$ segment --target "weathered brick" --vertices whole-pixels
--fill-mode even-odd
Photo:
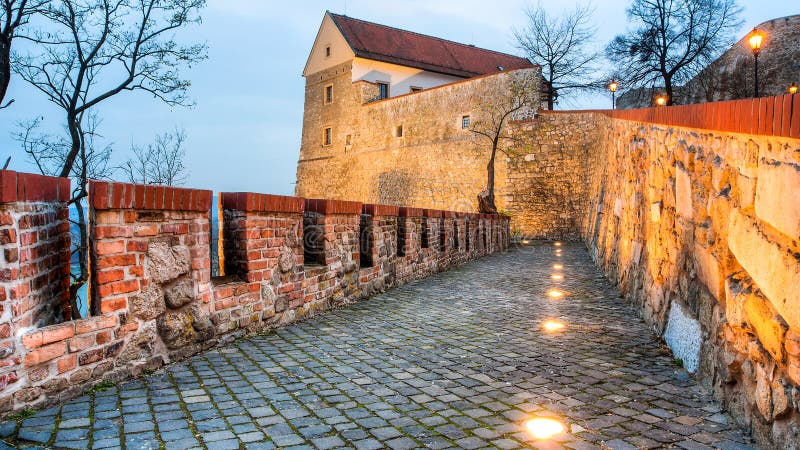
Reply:
[[[25,366],[28,367],[34,366],[51,360],[66,354],[66,342],[59,342],[41,347],[28,353],[25,357]]]

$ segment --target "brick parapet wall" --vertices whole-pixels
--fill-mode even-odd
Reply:
[[[70,194],[70,183],[68,179],[5,171],[0,171],[0,391],[17,392],[17,397],[25,397],[18,392],[26,385],[47,376],[46,370],[30,372],[26,369],[39,357],[30,354],[21,339],[29,330],[48,326],[62,321],[71,314],[69,295],[70,239],[67,204]],[[0,409],[10,409],[14,402],[14,394],[0,398]],[[48,349],[39,352],[42,357],[46,357]],[[48,351],[59,352],[57,345]]]
[[[225,277],[210,277],[210,191],[94,181],[90,185],[90,231],[93,317],[37,328],[14,327],[12,321],[28,317],[11,306],[12,289],[4,289],[2,302],[8,330],[0,322],[0,346],[10,349],[0,363],[0,411],[51,404],[79,394],[102,380],[119,380],[179,359],[241,335],[298,321],[338,305],[347,304],[405,282],[415,280],[478,257],[481,253],[462,254],[459,258],[432,248],[420,252],[418,234],[423,211],[386,205],[365,205],[355,202],[315,200],[250,193],[221,193],[223,246],[229,271]],[[304,221],[309,219],[321,226],[325,265],[306,265],[304,258]],[[362,214],[371,220],[372,267],[360,267],[359,238]],[[397,257],[398,222],[409,222],[406,257]],[[34,221],[29,225],[39,233],[50,233],[47,223]],[[41,206],[39,200],[0,204],[0,211],[9,205]],[[59,240],[62,255],[69,255],[69,240]],[[23,199],[42,195],[35,189],[25,189]],[[447,225],[450,214],[431,212]],[[59,273],[63,283],[69,266],[66,260]],[[470,215],[481,222],[491,219]],[[504,243],[497,242],[497,249],[504,249]]]
[[[712,385],[717,396],[735,417],[766,448],[794,448],[800,444],[792,430],[800,426],[800,269],[798,239],[800,235],[800,204],[794,199],[800,187],[800,140],[772,135],[748,134],[707,130],[601,117],[594,160],[599,165],[590,182],[590,200],[583,231],[589,250],[608,277],[617,282],[625,296],[640,307],[645,318],[666,340],[685,366]],[[698,329],[696,335],[685,330]]]

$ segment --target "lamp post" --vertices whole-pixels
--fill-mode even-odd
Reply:
[[[618,89],[619,85],[618,82],[612,79],[608,86],[609,91],[612,93],[612,110],[616,109],[615,102],[615,94]]]
[[[752,50],[754,57],[754,97],[759,97],[758,67],[758,57],[762,46],[763,40],[764,35],[756,28],[754,28],[749,39],[749,44]]]
[[[655,99],[655,103],[657,107],[661,107],[666,105],[667,101],[667,96],[664,94],[659,94]]]
[[[797,93],[798,91],[798,87],[796,83],[794,82],[792,82],[788,89],[788,92],[793,95]]]

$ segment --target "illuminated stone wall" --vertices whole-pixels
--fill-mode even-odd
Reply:
[[[800,189],[800,139],[709,131],[613,119],[598,114],[597,150],[592,159],[597,166],[590,183],[589,207],[586,211],[584,237],[593,257],[609,278],[617,282],[624,296],[639,306],[644,318],[666,337],[675,354],[709,383],[736,419],[753,433],[760,444],[772,448],[797,448],[800,423],[800,295],[800,204],[795,198]]]
[[[486,186],[490,141],[462,127],[462,116],[469,115],[474,122],[479,116],[479,104],[507,89],[509,77],[523,72],[518,71],[480,77],[380,101],[368,102],[377,95],[377,86],[363,81],[352,83],[350,66],[346,64],[307,77],[304,123],[300,157],[298,164],[296,196],[316,197],[464,211],[477,211],[477,196]],[[506,209],[504,193],[507,185],[506,158],[498,157],[496,171],[497,201],[499,210]],[[327,105],[323,98],[325,86],[333,85],[334,101]],[[327,126],[332,128],[332,145],[323,145],[324,130]],[[402,126],[402,137],[397,131]]]

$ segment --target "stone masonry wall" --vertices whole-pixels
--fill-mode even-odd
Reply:
[[[489,141],[462,127],[462,116],[469,115],[474,122],[482,116],[480,105],[493,96],[499,96],[507,89],[510,78],[533,70],[515,71],[475,78],[414,93],[378,101],[371,101],[377,93],[377,86],[366,82],[353,82],[349,63],[307,77],[302,143],[298,165],[296,195],[314,198],[353,199],[364,202],[454,210],[477,211],[477,194],[485,189],[490,146]],[[503,192],[506,186],[505,158],[498,158],[496,170],[497,202],[500,209],[505,209]],[[328,105],[323,100],[324,87],[333,85],[334,101]],[[332,145],[323,145],[323,129],[329,125],[332,129]],[[402,127],[402,136],[398,136],[398,127]]]
[[[226,277],[210,277],[210,191],[104,182],[90,182],[91,222],[92,317],[50,325],[50,320],[33,323],[33,311],[50,311],[20,305],[60,304],[68,280],[69,250],[68,228],[64,226],[68,180],[21,175],[11,197],[12,173],[0,171],[0,213],[4,264],[0,305],[3,309],[0,344],[5,351],[0,360],[0,413],[52,404],[75,396],[102,381],[123,379],[183,358],[246,333],[257,332],[308,318],[332,307],[338,307],[484,255],[489,252],[465,252],[459,256],[434,248],[420,249],[414,236],[418,228],[407,226],[405,256],[397,257],[398,222],[409,215],[397,207],[341,201],[318,200],[247,193],[221,193]],[[312,217],[321,233],[322,264],[305,265],[304,218]],[[496,231],[490,251],[504,251],[508,245],[508,220],[502,217],[464,214],[477,224],[492,223]],[[444,226],[445,234],[458,214],[427,210],[424,215],[437,218],[434,227]],[[360,244],[366,238],[372,245],[372,266],[360,267]],[[21,265],[28,268],[17,272],[13,260],[17,253]],[[363,215],[372,226],[361,227]]]
[[[740,423],[752,432],[761,446],[772,448],[796,448],[800,443],[800,204],[794,199],[800,187],[800,139],[769,135],[789,133],[790,127],[777,126],[764,134],[739,134],[612,119],[598,114],[597,148],[592,159],[597,166],[590,183],[590,206],[586,212],[583,234],[592,255],[608,277],[618,283],[623,294],[639,306],[645,319],[663,336],[685,367],[713,387],[718,397]],[[747,122],[730,120],[732,126],[747,127]]]
[[[535,120],[515,124],[515,131],[520,137],[521,144],[514,147],[508,157],[505,194],[506,211],[512,216],[511,228],[514,232],[529,238],[545,239],[580,240],[580,229],[589,196],[587,180],[590,176],[595,165],[594,154],[597,143],[598,123],[595,113],[564,113],[552,111],[541,111]]]

